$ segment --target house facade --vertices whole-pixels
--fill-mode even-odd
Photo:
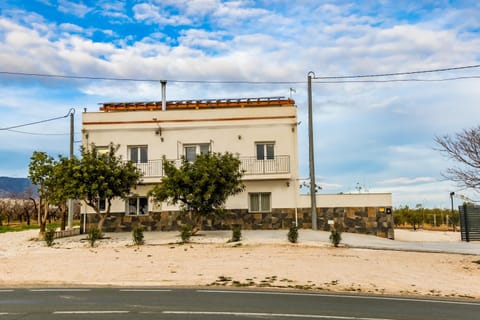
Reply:
[[[148,192],[163,178],[162,157],[179,162],[183,158],[192,162],[198,154],[210,152],[231,152],[241,160],[241,168],[244,172],[243,181],[246,190],[227,199],[224,219],[204,221],[203,229],[228,229],[233,224],[240,224],[245,228],[255,229],[288,228],[294,221],[301,227],[311,227],[311,222],[305,201],[299,194],[297,119],[297,110],[294,100],[281,97],[264,98],[203,100],[120,103],[103,103],[98,112],[84,112],[82,120],[82,142],[85,147],[95,146],[100,152],[111,143],[119,145],[118,153],[123,159],[134,162],[143,174],[142,183],[135,188],[127,200],[116,199],[112,204],[111,215],[104,224],[109,231],[128,230],[135,224],[142,224],[147,230],[176,230],[181,223],[178,217],[178,208],[165,203],[157,204],[148,197]],[[383,199],[372,204],[373,209],[391,207],[391,195],[387,194]],[[84,212],[93,222],[91,212],[85,207]],[[319,226],[323,226],[325,221],[321,220]],[[316,202],[320,208],[322,202]]]

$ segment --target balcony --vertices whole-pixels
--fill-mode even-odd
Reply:
[[[274,159],[260,160],[255,157],[240,157],[241,165],[241,169],[244,170],[244,175],[257,175],[286,174],[290,173],[290,157],[287,155],[274,156]]]
[[[275,159],[259,160],[255,157],[240,157],[241,164],[240,167],[244,172],[244,179],[254,179],[254,176],[262,176],[266,178],[278,175],[290,175],[290,156],[286,155],[280,155],[273,158]],[[145,163],[134,163],[140,169],[143,174],[143,178],[160,178],[164,175],[162,161],[163,160],[160,159],[156,160],[150,160]],[[181,166],[181,160],[174,160],[177,166]],[[144,182],[153,182],[151,179]]]

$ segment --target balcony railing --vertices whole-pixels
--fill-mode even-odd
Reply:
[[[244,171],[244,175],[259,175],[282,174],[286,174],[290,173],[290,156],[286,155],[281,155],[279,156],[275,156],[274,159],[259,160],[255,157],[241,157],[239,158],[241,162],[240,169]],[[144,178],[162,177],[164,174],[163,170],[162,159],[150,160],[145,163],[134,163],[142,172]],[[181,166],[181,160],[174,160],[177,166]]]
[[[259,160],[255,157],[240,157],[241,163],[241,169],[244,170],[244,175],[256,175],[279,174],[283,174],[290,173],[290,157],[287,155],[282,155],[276,156],[273,159]]]

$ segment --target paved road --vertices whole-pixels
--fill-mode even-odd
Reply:
[[[0,289],[0,320],[21,319],[31,320],[46,319],[216,319],[327,319],[350,320],[406,320],[479,319],[480,311],[480,302],[472,302],[385,297],[376,297],[356,295],[344,295],[292,292],[245,291],[198,289],[154,289],[84,288],[78,289],[64,288],[54,289],[50,288],[42,289]]]

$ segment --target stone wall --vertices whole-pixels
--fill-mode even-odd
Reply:
[[[346,208],[317,208],[317,225],[319,230],[330,231],[330,220],[341,226],[344,232],[369,234],[391,239],[394,239],[394,227],[392,214],[385,214],[385,208],[369,207],[361,207],[355,208],[350,207]],[[222,218],[204,219],[202,226],[202,230],[228,230],[233,225],[240,225],[244,229],[263,230],[286,229],[295,223],[295,209],[289,208],[285,209],[274,209],[268,213],[249,213],[246,209],[226,211]],[[141,225],[146,231],[177,231],[183,223],[178,212],[167,211],[163,212],[151,212],[145,216],[126,216],[122,213],[113,213],[106,219],[103,231],[110,232],[131,231],[134,226]],[[311,228],[311,208],[298,208],[297,212],[298,228]],[[87,227],[98,222],[98,218],[93,215],[87,215]]]

